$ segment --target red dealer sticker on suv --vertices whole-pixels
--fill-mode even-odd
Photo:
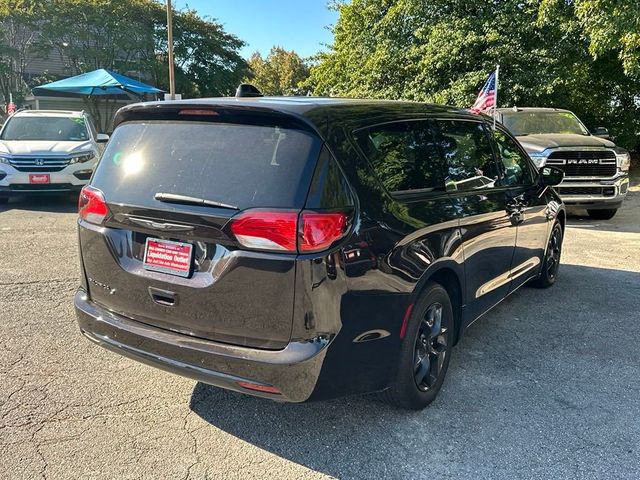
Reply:
[[[191,267],[192,245],[187,243],[176,242],[152,238],[148,238],[146,242],[144,261],[144,269],[162,272],[185,277],[189,275]]]
[[[49,184],[50,182],[50,175],[48,174],[29,174],[29,183],[32,184]]]

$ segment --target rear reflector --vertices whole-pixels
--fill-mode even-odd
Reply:
[[[108,208],[101,191],[90,186],[84,186],[80,193],[78,204],[79,217],[88,222],[99,225],[103,222],[108,213]]]
[[[235,382],[240,386],[246,389],[256,391],[267,393],[276,394],[280,395],[281,393],[278,388],[272,386],[241,381]]]
[[[405,313],[401,327],[400,334],[400,339],[404,339],[410,316],[413,308],[413,304],[410,304],[407,309]]]
[[[325,250],[345,235],[348,225],[348,216],[342,212],[334,212],[326,213],[311,211],[303,211],[300,215],[296,212],[283,211],[248,210],[235,216],[230,225],[231,231],[241,245],[252,249],[307,253]]]

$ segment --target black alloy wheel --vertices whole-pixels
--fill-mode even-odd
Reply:
[[[428,307],[423,319],[420,324],[414,347],[414,379],[419,390],[426,391],[433,387],[438,381],[447,353],[447,347],[448,327],[442,324],[443,307],[440,303],[434,302]]]
[[[542,288],[547,288],[553,285],[556,281],[559,269],[563,238],[563,233],[561,225],[556,221],[549,238],[540,275],[532,284],[537,287]]]
[[[444,381],[451,355],[451,349],[454,342],[454,317],[450,297],[444,287],[436,283],[429,283],[424,288],[409,317],[402,344],[396,376],[387,390],[382,393],[382,399],[399,408],[415,410],[423,409],[435,399]]]

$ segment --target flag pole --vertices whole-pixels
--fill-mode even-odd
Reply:
[[[166,4],[167,18],[168,51],[169,82],[170,99],[175,101],[175,85],[174,62],[173,36],[172,5],[171,0],[167,0]]]
[[[496,67],[495,74],[495,94],[493,110],[493,129],[495,132],[496,123],[496,119],[497,107],[498,99],[499,77],[499,70],[500,66],[499,63]]]

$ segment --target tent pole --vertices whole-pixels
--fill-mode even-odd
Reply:
[[[169,82],[170,96],[171,100],[175,100],[175,88],[174,65],[173,40],[172,21],[172,9],[171,0],[167,0],[167,19],[168,41],[168,52],[169,74]]]

